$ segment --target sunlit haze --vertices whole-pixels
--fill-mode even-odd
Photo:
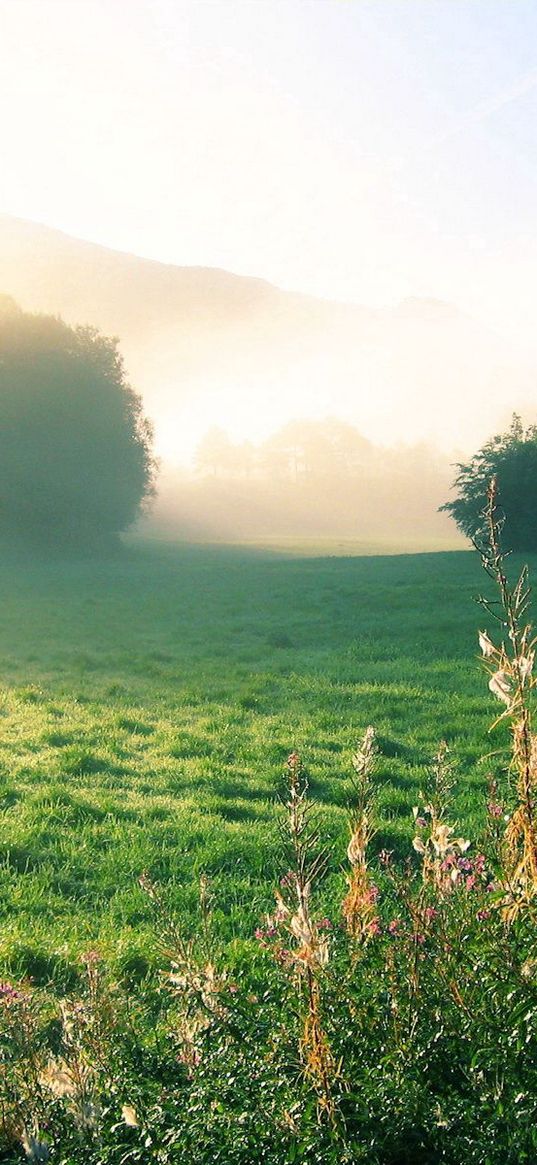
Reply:
[[[260,367],[259,349],[236,353],[243,323],[235,321],[235,349],[227,365],[209,353],[200,373],[199,346],[212,347],[196,330],[183,345],[181,368],[166,336],[151,348],[162,391],[151,391],[148,357],[118,330],[130,370],[155,419],[160,453],[179,463],[189,456],[209,423],[221,425],[236,439],[262,440],[291,416],[345,416],[378,443],[432,439],[447,449],[468,448],[514,407],[533,406],[537,288],[537,7],[533,0],[108,0],[0,0],[2,154],[1,211],[113,249],[175,265],[214,268],[267,280],[281,289],[376,308],[396,309],[406,298],[443,300],[444,324],[451,312],[463,322],[453,384],[445,360],[452,341],[443,335],[437,385],[443,405],[421,417],[424,395],[432,392],[438,325],[432,340],[396,322],[397,340],[362,341],[360,360],[353,354],[350,323],[335,355],[329,348],[293,351],[292,327],[274,368]],[[445,404],[455,385],[466,401],[474,374],[480,383],[474,405],[468,400],[468,425]],[[188,415],[172,394],[172,384],[192,376]],[[400,382],[400,398],[384,395],[387,362]],[[409,353],[420,345],[423,381],[418,383]],[[52,308],[28,292],[24,306]],[[367,391],[358,408],[355,397],[367,373]],[[481,353],[496,352],[490,367],[483,369]],[[491,421],[482,415],[487,398],[492,402]]]

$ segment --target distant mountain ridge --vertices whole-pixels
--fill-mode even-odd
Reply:
[[[267,281],[211,268],[174,266],[111,250],[42,225],[0,215],[0,291],[14,297],[24,309],[63,315],[68,323],[88,323],[118,337],[132,383],[143,395],[149,413],[155,415],[160,443],[167,455],[173,455],[172,431],[200,434],[212,422],[246,435],[275,427],[291,417],[337,415],[349,420],[376,442],[434,440],[445,446],[470,448],[533,396],[533,373],[508,345],[451,305],[432,299],[411,298],[394,307],[381,309],[328,301],[279,289]]]

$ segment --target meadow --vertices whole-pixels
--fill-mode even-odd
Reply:
[[[130,541],[113,557],[46,560],[5,552],[0,567],[2,692],[0,879],[0,1161],[79,1165],[179,1165],[194,1152],[200,1165],[461,1165],[519,1165],[537,1152],[537,964],[534,953],[537,858],[534,812],[537,759],[531,725],[534,647],[526,622],[525,576],[513,592],[504,586],[503,627],[471,600],[482,591],[491,599],[495,588],[473,552],[328,557],[250,549]]]
[[[278,799],[287,754],[298,749],[308,773],[311,795],[322,804],[326,838],[344,853],[348,828],[345,815],[351,754],[368,723],[376,727],[381,753],[377,773],[380,822],[373,848],[406,852],[413,832],[411,811],[440,740],[446,741],[457,764],[457,813],[477,829],[482,827],[487,773],[495,762],[479,758],[506,743],[506,732],[486,737],[496,710],[477,659],[477,629],[482,616],[471,598],[488,584],[474,552],[358,557],[297,557],[264,551],[144,543],[127,545],[114,559],[43,561],[5,555],[0,567],[0,655],[2,679],[0,886],[0,956],[5,973],[64,988],[76,978],[80,953],[96,946],[123,976],[142,979],[156,958],[150,911],[137,879],[144,870],[166,887],[180,919],[192,919],[201,872],[211,880],[221,932],[233,956],[251,942],[260,917],[269,909],[279,864]]]

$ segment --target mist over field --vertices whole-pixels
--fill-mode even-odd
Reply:
[[[462,545],[450,521],[436,510],[449,496],[456,461],[506,423],[514,407],[531,416],[532,366],[529,356],[455,306],[437,299],[409,298],[387,309],[353,305],[283,291],[267,282],[216,269],[168,266],[87,243],[38,225],[4,215],[0,219],[0,284],[25,310],[59,314],[70,324],[89,324],[118,339],[128,375],[154,425],[160,467],[157,497],[140,529],[160,535],[218,540],[338,538],[425,548]]]

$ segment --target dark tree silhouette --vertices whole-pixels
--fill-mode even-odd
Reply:
[[[459,471],[454,484],[460,494],[455,500],[445,503],[440,509],[451,514],[461,531],[472,539],[479,539],[484,524],[483,515],[487,500],[487,487],[492,477],[497,478],[498,504],[505,517],[503,537],[506,548],[517,551],[537,552],[537,424],[524,429],[520,417],[514,413],[509,431],[492,437],[466,464],[458,464]]]
[[[0,531],[32,541],[86,544],[111,540],[135,520],[144,502],[153,492],[154,462],[151,452],[152,429],[143,415],[140,397],[128,386],[116,340],[105,337],[92,327],[69,327],[59,318],[23,313],[9,297],[0,297]]]

